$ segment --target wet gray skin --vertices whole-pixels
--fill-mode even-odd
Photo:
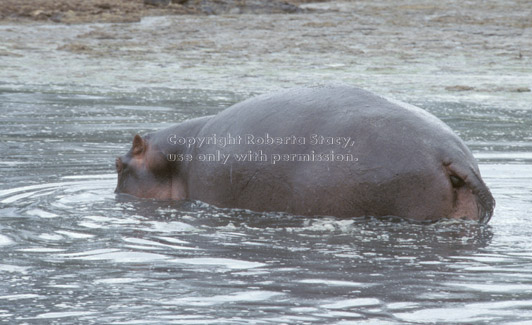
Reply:
[[[216,115],[188,121],[143,137],[135,136],[132,148],[126,155],[117,159],[118,184],[115,191],[145,198],[200,200],[220,207],[249,209],[255,211],[285,212],[308,216],[325,215],[346,218],[366,216],[396,216],[417,220],[438,220],[443,218],[470,219],[485,223],[491,218],[495,204],[493,197],[481,178],[476,161],[464,142],[444,123],[432,115],[417,107],[388,100],[360,89],[347,86],[327,86],[312,88],[298,88],[252,98],[232,106]],[[186,139],[192,139],[197,142],[193,144]],[[230,143],[220,143],[224,139]]]

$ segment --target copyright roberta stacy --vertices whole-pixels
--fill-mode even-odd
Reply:
[[[282,137],[270,135],[268,132],[263,135],[257,136],[252,134],[238,135],[221,135],[213,134],[209,136],[199,137],[181,137],[174,134],[169,135],[167,139],[169,144],[200,148],[207,145],[217,146],[223,148],[233,145],[269,145],[273,146],[284,145],[326,145],[337,146],[345,148],[354,146],[355,140],[351,137],[327,136],[316,134],[312,134],[308,137],[291,135]]]
[[[172,134],[168,136],[167,140],[170,145],[200,148],[207,146],[215,146],[219,148],[208,153],[201,153],[194,155],[187,153],[173,153],[167,154],[167,160],[175,162],[189,161],[214,162],[225,164],[232,162],[268,162],[272,164],[283,162],[357,162],[358,158],[351,153],[340,152],[355,145],[355,140],[351,137],[327,136],[315,134],[305,137],[291,135],[291,136],[276,137],[267,133],[260,136],[251,134],[239,135],[233,135],[229,134],[222,136],[214,134],[204,137],[182,137]],[[324,145],[332,148],[324,151],[319,151],[311,150],[305,153],[298,152],[294,153],[287,152],[271,153],[271,150],[266,153],[259,148],[266,146],[274,146],[278,147],[285,145],[319,145],[322,150]],[[260,150],[248,150],[244,152],[236,153],[228,153],[219,149],[229,147],[227,146],[254,145]]]

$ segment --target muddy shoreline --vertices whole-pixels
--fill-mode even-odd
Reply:
[[[13,23],[47,22],[73,24],[84,23],[105,23],[138,22],[142,17],[153,16],[180,15],[206,15],[229,14],[272,14],[309,12],[300,6],[305,3],[324,2],[324,0],[198,0],[58,0],[3,0],[0,6],[0,24]]]
[[[55,89],[97,94],[111,92],[137,92],[143,89],[198,89],[227,90],[248,94],[288,87],[333,83],[347,83],[405,100],[409,98],[444,98],[451,101],[466,99],[495,100],[503,105],[528,106],[532,83],[532,21],[526,0],[494,1],[485,6],[480,0],[465,3],[451,0],[436,3],[430,0],[411,1],[402,0],[392,5],[387,1],[359,0],[355,1],[333,1],[298,4],[306,11],[299,14],[218,14],[145,16],[137,22],[72,24],[30,20],[26,23],[9,23],[0,25],[0,86],[5,89],[32,89],[37,92]]]

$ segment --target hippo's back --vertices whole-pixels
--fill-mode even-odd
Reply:
[[[324,86],[309,88],[295,88],[255,97],[236,104],[221,112],[207,124],[203,130],[204,133],[213,130],[220,132],[231,131],[255,131],[274,132],[278,134],[305,133],[323,130],[327,132],[340,128],[343,134],[349,129],[362,127],[369,123],[371,127],[388,126],[386,122],[401,122],[401,127],[444,129],[448,132],[453,132],[437,118],[421,109],[410,105],[394,102],[359,88],[346,86]],[[424,123],[420,124],[421,119]]]
[[[462,141],[440,120],[419,108],[395,103],[366,91],[349,86],[330,86],[313,88],[299,88],[255,97],[232,106],[210,119],[199,133],[198,137],[220,136],[240,137],[240,142],[234,145],[197,147],[194,155],[205,154],[231,157],[225,162],[194,162],[189,173],[189,198],[202,200],[220,206],[248,208],[259,211],[285,211],[300,214],[331,215],[342,216],[399,214],[397,206],[412,196],[424,199],[424,193],[432,193],[443,176],[438,174],[446,156],[460,154],[465,159],[474,160]],[[415,183],[423,188],[403,188]],[[401,197],[402,193],[408,193],[408,197]]]

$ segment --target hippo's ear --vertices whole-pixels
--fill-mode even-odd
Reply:
[[[132,148],[134,157],[135,156],[140,155],[145,151],[146,146],[145,142],[140,135],[136,134],[134,137],[133,142],[133,148]]]

